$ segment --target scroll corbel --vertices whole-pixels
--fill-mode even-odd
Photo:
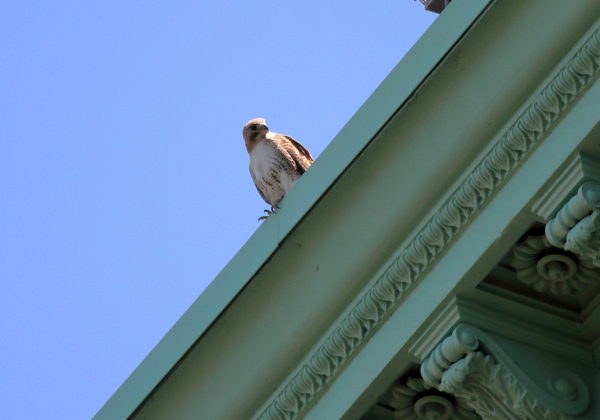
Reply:
[[[472,409],[484,419],[503,420],[525,419],[538,420],[565,420],[585,412],[589,408],[590,398],[588,388],[578,375],[560,365],[560,361],[545,366],[540,360],[553,360],[550,356],[543,358],[532,349],[529,353],[515,352],[515,347],[508,346],[511,354],[504,350],[500,342],[481,330],[466,324],[460,324],[454,330],[452,335],[443,340],[425,360],[421,366],[421,375],[426,386],[451,394],[463,405]]]
[[[574,253],[582,257],[591,259],[595,266],[600,267],[600,184],[589,181],[581,185],[576,195],[571,198],[557,213],[555,217],[546,224],[545,235],[549,243],[554,246]]]

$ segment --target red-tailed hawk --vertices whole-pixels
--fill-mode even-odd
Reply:
[[[269,131],[264,118],[256,118],[247,122],[243,129],[243,135],[250,160],[250,174],[259,193],[266,202],[271,205],[271,211],[265,210],[268,215],[277,208],[279,203],[300,177],[311,165],[314,160],[309,151],[297,141],[289,136],[279,134]],[[267,218],[264,216],[259,219]]]

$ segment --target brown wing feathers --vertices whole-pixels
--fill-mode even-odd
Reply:
[[[301,144],[290,136],[284,135],[277,135],[276,138],[280,147],[284,149],[291,158],[298,173],[302,174],[311,166],[313,159],[309,151]]]

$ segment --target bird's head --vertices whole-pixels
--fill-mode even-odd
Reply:
[[[247,122],[244,126],[243,131],[243,135],[246,145],[248,152],[250,152],[255,143],[259,141],[264,139],[269,131],[264,118],[254,118]]]

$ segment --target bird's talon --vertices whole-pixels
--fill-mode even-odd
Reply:
[[[263,212],[267,214],[258,218],[258,221],[262,221],[267,219],[273,212],[271,210],[265,209]]]

